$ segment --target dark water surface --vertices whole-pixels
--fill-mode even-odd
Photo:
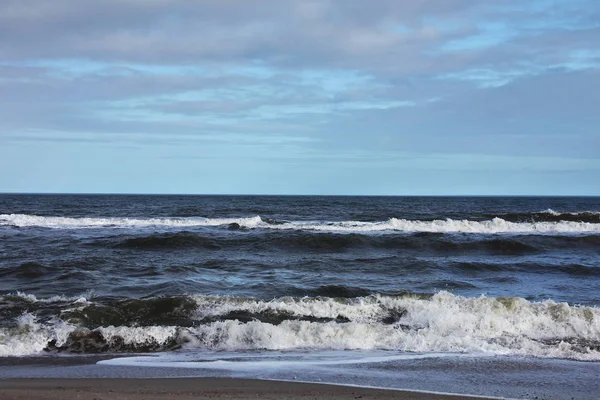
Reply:
[[[316,351],[377,350],[426,353],[480,353],[600,361],[600,198],[330,197],[29,195],[0,195],[0,356],[23,356],[39,354],[171,351]]]

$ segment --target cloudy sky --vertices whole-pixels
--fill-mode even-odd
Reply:
[[[0,9],[0,192],[367,194],[569,194],[600,195],[600,3],[596,0],[296,0],[249,1],[207,0],[1,0]]]

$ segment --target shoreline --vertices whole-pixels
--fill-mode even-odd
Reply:
[[[232,366],[225,369],[214,369],[209,366],[194,368],[173,365],[138,366],[135,362],[119,365],[108,365],[97,362],[107,359],[107,355],[82,356],[17,358],[0,358],[0,399],[62,399],[89,398],[98,400],[155,398],[173,397],[177,399],[200,398],[261,399],[296,398],[369,399],[384,398],[415,399],[534,399],[561,400],[567,398],[579,400],[596,400],[600,384],[597,379],[600,369],[600,364],[574,361],[505,357],[453,357],[410,359],[397,361],[365,364],[281,367],[276,365]]]
[[[236,400],[255,399],[286,399],[290,400],[303,399],[358,399],[441,400],[502,399],[497,397],[471,396],[467,395],[410,390],[379,388],[322,383],[236,378],[149,378],[145,379],[115,378],[14,378],[12,379],[0,379],[0,400],[75,399],[110,399],[121,400],[162,399],[169,398],[185,400],[192,399],[232,399]]]

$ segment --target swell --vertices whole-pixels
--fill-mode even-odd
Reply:
[[[54,272],[53,268],[51,268],[42,264],[34,262],[25,262],[13,267],[8,266],[0,267],[0,277],[5,278],[9,278],[16,277],[14,278],[33,279],[40,278],[48,275],[52,275]]]
[[[503,220],[520,223],[541,222],[559,222],[563,221],[570,222],[595,223],[600,223],[600,212],[596,211],[568,212],[559,212],[549,209],[544,211],[524,213],[511,213],[501,214],[500,216]],[[495,215],[488,215],[491,217],[495,217]]]
[[[342,285],[325,285],[319,287],[315,289],[308,289],[302,293],[303,296],[318,297],[343,298],[351,298],[368,296],[374,293],[370,290],[365,288],[348,286]]]
[[[172,234],[162,234],[124,239],[115,245],[116,248],[149,249],[147,250],[158,249],[196,248],[215,250],[222,248],[221,246],[209,237],[206,237],[188,232],[179,232]]]
[[[178,232],[135,237],[111,237],[98,240],[95,245],[102,246],[108,245],[120,249],[159,250],[180,249],[230,250],[240,249],[257,250],[273,248],[279,248],[292,251],[309,251],[318,252],[347,251],[355,249],[374,249],[397,250],[430,251],[444,253],[478,252],[497,255],[522,255],[539,253],[546,249],[545,239],[528,236],[499,237],[479,236],[468,237],[430,233],[382,235],[346,234],[319,232],[272,232],[263,234],[221,235],[206,235],[189,232]],[[591,244],[583,240],[582,246]],[[590,243],[595,246],[595,238]],[[560,236],[554,240],[561,241]],[[568,244],[573,243],[569,239]]]
[[[351,349],[382,349],[417,352],[482,352],[528,356],[569,358],[592,361],[600,361],[600,309],[551,301],[531,302],[518,297],[490,298],[484,297],[470,298],[440,292],[435,294],[371,295],[351,298],[313,297],[294,298],[284,297],[268,301],[239,297],[194,295],[139,299],[40,299],[22,294],[14,295],[12,300],[35,304],[54,304],[57,308],[55,315],[42,318],[27,312],[0,326],[0,355],[7,356],[29,355],[47,351],[79,353],[164,351],[178,348],[222,350]],[[9,300],[2,296],[2,305]]]
[[[546,274],[557,273],[561,273],[573,276],[590,277],[600,277],[600,266],[585,265],[573,263],[565,264],[547,264],[531,262],[525,263],[494,263],[472,262],[452,262],[447,265],[452,270],[462,273],[477,273],[500,272],[535,273]]]

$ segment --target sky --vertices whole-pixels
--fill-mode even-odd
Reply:
[[[0,5],[0,192],[397,195],[600,195],[600,3],[596,0],[273,0],[269,1],[197,0],[1,0]]]

